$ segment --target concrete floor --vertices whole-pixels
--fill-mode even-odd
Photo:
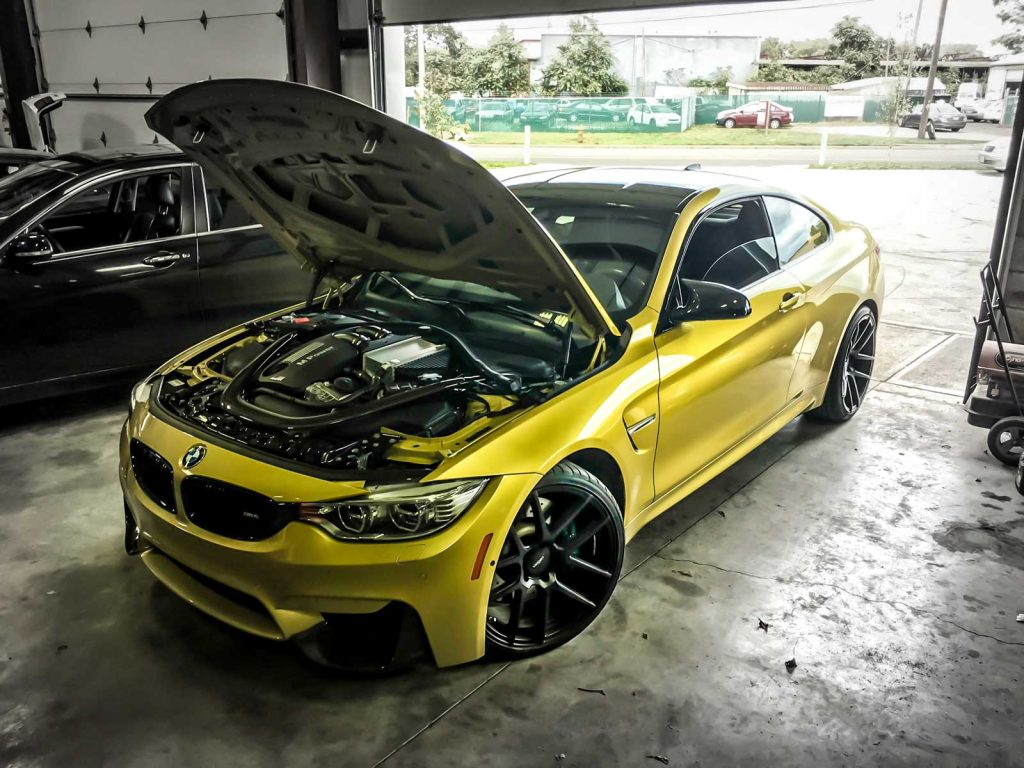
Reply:
[[[210,620],[171,595],[121,550],[121,507],[116,479],[116,434],[124,416],[126,393],[116,391],[0,412],[0,756],[1,766],[329,765],[334,766],[659,766],[658,755],[674,766],[809,765],[1022,765],[1024,626],[1014,619],[1023,608],[1024,504],[1012,488],[1012,473],[984,454],[984,431],[968,427],[956,403],[977,299],[976,271],[987,251],[999,180],[967,172],[779,172],[789,183],[874,226],[885,248],[890,296],[881,331],[877,386],[854,421],[837,429],[798,421],[647,529],[630,545],[624,577],[603,616],[578,640],[542,658],[513,665],[481,663],[442,672],[426,666],[383,681],[328,677],[300,662],[288,647],[252,639]],[[927,173],[929,198],[908,207],[905,183],[917,183]]]

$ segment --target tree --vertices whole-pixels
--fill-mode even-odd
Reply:
[[[502,24],[487,46],[474,52],[469,61],[469,78],[472,87],[466,89],[469,93],[492,94],[513,94],[527,92],[529,88],[529,64],[523,52],[520,42],[515,39],[507,26]]]
[[[829,46],[828,53],[830,58],[842,59],[844,63],[841,68],[844,79],[848,80],[872,77],[880,74],[882,62],[888,42],[881,38],[869,27],[861,23],[859,17],[845,16],[832,27],[833,43]]]
[[[625,93],[628,89],[625,81],[614,72],[615,61],[608,41],[598,28],[596,23],[591,17],[583,17],[570,21],[570,34],[567,42],[559,46],[556,55],[543,72],[542,87],[546,92],[554,94],[564,93],[568,94],[589,95]]]
[[[777,61],[779,59],[788,57],[788,52],[780,39],[776,37],[768,37],[761,42],[760,53],[761,58]]]
[[[1014,53],[1024,52],[1024,0],[993,0],[997,16],[1003,24],[1011,27],[1011,31],[994,39],[993,42],[1004,46]]]
[[[463,91],[468,73],[467,60],[473,52],[463,35],[448,24],[433,24],[423,26],[425,57],[425,88],[445,97],[456,91]],[[406,85],[418,85],[417,34],[417,27],[407,27],[405,38],[405,73]]]
[[[758,66],[754,79],[760,82],[790,82],[796,80],[795,71],[773,59],[769,63]]]
[[[789,56],[796,58],[821,57],[827,56],[831,41],[827,38],[813,38],[797,41],[793,41],[788,44]]]

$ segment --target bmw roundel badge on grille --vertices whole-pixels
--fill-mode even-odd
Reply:
[[[206,447],[202,444],[197,444],[190,447],[183,456],[182,463],[183,468],[188,469],[194,468],[205,458],[206,452]]]

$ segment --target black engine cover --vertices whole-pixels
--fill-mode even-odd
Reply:
[[[351,367],[359,368],[360,351],[349,341],[332,334],[327,334],[302,344],[298,349],[271,364],[259,378],[259,383],[301,398],[309,385],[319,381],[329,381]]]

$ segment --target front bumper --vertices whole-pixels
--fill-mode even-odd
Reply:
[[[496,557],[515,514],[538,479],[536,475],[508,475],[493,479],[473,506],[449,527],[427,538],[389,543],[355,543],[336,540],[314,525],[294,521],[269,538],[251,542],[219,536],[192,523],[182,511],[181,480],[192,474],[212,477],[251,489],[280,501],[320,501],[352,494],[353,484],[318,479],[265,463],[208,443],[206,458],[192,471],[183,469],[179,460],[197,439],[155,418],[143,407],[137,409],[121,433],[120,478],[128,514],[138,527],[139,550],[144,563],[159,580],[193,606],[245,632],[276,640],[296,638],[308,651],[311,636],[321,648],[325,630],[345,625],[339,618],[385,616],[396,606],[409,608],[421,625],[436,664],[443,667],[472,661],[484,655],[487,600]],[[141,489],[131,468],[129,447],[132,436],[139,439],[173,466],[176,513],[161,507]],[[475,580],[472,571],[483,548],[483,566]]]

